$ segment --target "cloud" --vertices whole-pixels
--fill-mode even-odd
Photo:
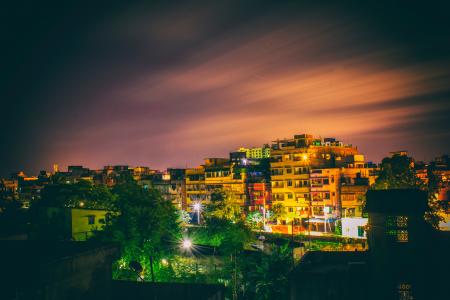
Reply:
[[[379,160],[385,153],[398,147],[414,149],[421,155],[434,155],[449,148],[443,143],[428,153],[415,137],[419,136],[428,141],[438,140],[449,131],[444,112],[449,112],[449,91],[450,71],[446,58],[437,61],[415,56],[405,44],[390,41],[371,27],[372,23],[356,15],[314,9],[292,14],[281,10],[267,11],[267,7],[258,9],[233,4],[161,6],[152,9],[130,9],[97,25],[84,40],[83,51],[70,67],[66,67],[45,91],[46,106],[54,118],[45,121],[47,133],[52,138],[45,138],[45,163],[58,162],[62,165],[83,163],[94,168],[107,164],[147,164],[159,168],[174,166],[197,165],[205,156],[224,156],[241,145],[257,146],[272,140],[304,132],[325,136],[333,135],[360,146],[370,159]]]

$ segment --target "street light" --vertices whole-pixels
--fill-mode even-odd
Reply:
[[[186,250],[190,250],[192,247],[192,241],[189,239],[184,239],[182,242],[182,248]]]
[[[197,212],[197,223],[200,224],[200,214],[201,204],[198,202],[194,204],[193,207],[196,212]]]

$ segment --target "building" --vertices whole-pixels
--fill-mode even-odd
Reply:
[[[345,144],[333,138],[316,138],[308,134],[301,134],[289,139],[278,140],[273,142],[271,149],[270,165],[271,169],[272,196],[273,204],[281,203],[285,206],[287,214],[285,220],[279,220],[283,223],[304,223],[313,224],[318,230],[332,230],[331,223],[341,216],[340,191],[341,177],[356,177],[356,173],[370,178],[369,170],[364,161],[364,156],[358,152],[357,148],[349,144]]]
[[[9,200],[17,200],[19,197],[19,187],[18,180],[16,179],[0,179],[0,199]]]
[[[64,240],[85,241],[93,235],[95,231],[102,230],[105,223],[106,214],[110,211],[97,209],[73,208],[47,207],[39,207],[39,215],[31,236],[35,238],[44,239],[57,239]]]
[[[185,173],[185,169],[169,169],[166,171],[161,172],[159,171],[151,171],[146,174],[147,175],[141,174],[137,177],[137,183],[147,189],[151,187],[159,191],[164,199],[171,202],[176,208],[180,209],[184,209],[186,205],[186,196]]]
[[[196,168],[192,168],[186,169],[185,181],[186,189],[186,210],[190,212],[194,209],[192,207],[194,203],[208,204],[209,203],[211,194],[217,191],[225,192],[230,197],[239,205],[243,206],[247,205],[246,175],[246,169],[241,164],[233,163],[230,159],[222,158],[206,158],[204,164]]]
[[[384,299],[395,300],[430,299],[448,299],[448,272],[450,265],[447,258],[450,245],[450,233],[434,230],[424,219],[424,214],[427,208],[427,194],[419,190],[399,189],[401,190],[372,190],[367,193],[367,201],[366,210],[370,221],[366,228],[368,236],[369,251],[341,252],[326,252],[316,251],[308,252],[289,276],[289,282],[292,300],[300,299],[304,300],[341,299]]]
[[[264,147],[260,147],[246,148],[242,147],[237,150],[238,152],[245,153],[247,159],[257,159],[270,158],[270,153],[271,149],[270,149],[269,145],[266,144],[262,146]]]
[[[361,177],[361,173],[357,173],[355,178],[344,176],[347,174],[343,173],[341,178],[340,191],[341,215],[343,217],[362,217],[363,207],[365,203],[366,194],[369,188],[369,177]],[[344,170],[348,171],[349,169]]]

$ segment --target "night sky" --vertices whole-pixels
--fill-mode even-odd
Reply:
[[[2,8],[2,47],[0,127],[0,175],[20,170],[33,173],[57,163],[63,168],[73,163],[95,168],[110,164],[146,165],[155,168],[196,166],[206,157],[223,156],[240,146],[257,146],[298,133],[309,133],[324,137],[332,136],[358,146],[368,159],[377,162],[390,151],[407,149],[417,159],[430,159],[450,151],[450,26],[449,7],[437,2],[423,1],[422,5],[409,1],[366,4],[348,1],[346,6],[315,1],[200,1],[135,4],[131,1],[75,1],[71,4],[45,1],[20,2]]]

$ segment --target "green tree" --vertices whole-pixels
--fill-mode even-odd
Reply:
[[[109,214],[103,231],[98,232],[96,238],[105,241],[112,241],[117,242],[121,245],[122,251],[122,256],[120,261],[115,265],[114,276],[117,278],[135,278],[135,274],[131,273],[127,267],[131,261],[137,261],[144,267],[143,276],[150,279],[150,257],[153,257],[155,274],[159,274],[162,266],[159,262],[164,258],[170,257],[173,253],[173,245],[180,239],[181,235],[179,224],[179,218],[173,205],[169,202],[163,199],[159,192],[154,189],[145,189],[138,185],[132,178],[127,178],[113,188],[113,192],[116,196],[115,209],[120,213],[114,214]]]
[[[374,189],[391,189],[414,188],[422,188],[425,186],[423,181],[418,178],[414,169],[412,159],[405,155],[394,155],[391,157],[387,157],[383,159],[381,164],[380,173],[375,183]]]
[[[241,220],[242,216],[242,212],[241,207],[237,201],[232,193],[227,191],[221,190],[216,190],[211,193],[211,199],[210,204],[206,206],[205,214],[206,218],[210,218],[225,219],[234,222]]]
[[[41,199],[31,204],[37,207],[41,206],[48,207],[65,207],[72,208],[79,207],[93,209],[114,209],[115,207],[116,197],[106,185],[95,185],[89,181],[81,180],[75,184],[57,183],[46,185],[41,192]]]
[[[246,218],[246,223],[250,228],[255,229],[261,229],[263,225],[263,216],[261,212],[257,211],[249,212]]]
[[[437,201],[437,195],[442,187],[442,183],[437,175],[436,176],[432,167],[427,167],[427,182],[418,177],[414,167],[413,159],[405,155],[393,155],[392,157],[388,157],[383,159],[381,164],[380,173],[373,187],[375,189],[399,189],[408,188],[424,190],[428,192],[428,209],[425,215],[425,219],[435,228],[439,228],[439,223],[442,219],[438,212],[442,209],[441,202]]]
[[[288,275],[293,267],[292,251],[287,243],[281,246],[271,245],[271,251],[266,252],[262,252],[258,255],[240,257],[240,263],[242,275],[241,283],[243,292],[242,299],[288,299],[289,294],[288,290]]]
[[[278,222],[276,221],[286,217],[286,211],[285,207],[282,203],[278,203],[273,205],[270,211],[270,220],[274,222]]]

